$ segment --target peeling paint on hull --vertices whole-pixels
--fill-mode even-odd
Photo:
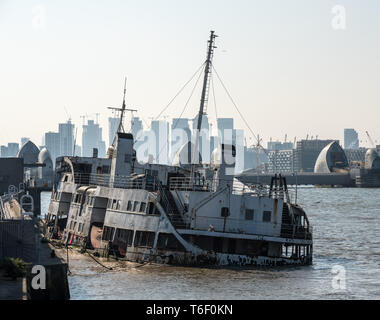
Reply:
[[[133,252],[129,252],[122,260],[143,263],[154,263],[180,266],[201,267],[225,267],[229,266],[240,267],[266,267],[289,266],[306,266],[312,264],[312,257],[299,258],[295,259],[287,258],[275,258],[262,256],[252,257],[245,255],[237,255],[218,253],[214,253],[196,255],[189,253],[170,251],[163,252],[159,250],[140,250],[136,248]]]

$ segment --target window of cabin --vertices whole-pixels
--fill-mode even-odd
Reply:
[[[140,231],[136,231],[136,234],[134,244],[135,247],[145,247],[152,248],[154,244],[155,233],[153,232]]]
[[[229,216],[229,209],[228,207],[225,207],[221,208],[221,216],[226,218],[227,217]]]
[[[109,199],[107,204],[107,208],[109,208],[110,209],[112,205],[112,199]]]
[[[131,211],[132,209],[132,201],[128,201],[127,210],[127,211]]]
[[[113,237],[115,229],[111,227],[104,226],[103,231],[102,240],[104,240],[109,241],[113,239]]]
[[[112,203],[112,209],[116,210],[117,204],[117,200],[113,200]]]
[[[103,174],[109,174],[110,172],[110,166],[103,166],[102,169]]]
[[[133,238],[134,231],[132,230],[121,229],[117,229],[117,241],[125,244],[129,246],[132,246]]]
[[[185,250],[181,243],[179,242],[173,234],[161,233],[160,233],[158,237],[157,248],[160,249],[173,250],[177,250],[184,251]]]
[[[153,202],[149,202],[148,205],[148,214],[151,215],[155,214],[155,206]]]
[[[121,200],[119,200],[117,201],[116,210],[120,211],[121,209]]]
[[[263,214],[263,222],[271,222],[271,213],[273,212],[269,211],[264,211]]]
[[[140,211],[141,212],[145,213],[146,207],[146,203],[145,202],[141,202]]]
[[[133,211],[136,212],[138,211],[140,202],[136,201],[134,202]]]
[[[254,210],[252,209],[246,209],[245,212],[245,220],[254,220]]]

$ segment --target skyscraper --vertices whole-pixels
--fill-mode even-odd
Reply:
[[[167,121],[163,121],[159,120],[160,121],[152,121],[151,126],[151,128],[155,136],[156,147],[156,151],[153,155],[154,157],[155,163],[164,164],[168,164],[169,162],[168,155],[169,157],[169,124]]]
[[[132,126],[131,133],[132,133],[135,140],[136,140],[137,137],[139,132],[141,132],[143,129],[142,120],[139,119],[139,117],[134,117],[132,120]]]
[[[55,164],[56,158],[60,156],[61,155],[60,138],[60,134],[56,132],[47,132],[44,139],[45,141],[45,146],[49,152],[51,156],[53,163],[54,166]]]
[[[0,156],[1,158],[5,158],[8,157],[8,147],[3,145],[0,148]]]
[[[1,157],[13,157],[11,158],[17,157],[17,155],[19,151],[19,144],[17,143],[8,143],[7,146],[1,146]]]
[[[344,129],[344,149],[358,149],[359,147],[359,142],[358,133],[353,129]]]
[[[16,157],[19,151],[19,144],[17,143],[8,143],[8,157]]]
[[[22,137],[21,140],[21,147],[30,140],[30,138],[24,137]]]
[[[297,142],[297,144],[294,155],[294,170],[300,172],[314,172],[315,163],[321,151],[329,144],[335,140],[302,140]]]
[[[177,119],[179,118],[173,118],[172,120],[171,131],[171,153],[170,151],[172,161],[180,148],[186,143],[190,141],[191,137],[191,132],[188,119],[183,118]]]
[[[218,118],[217,121],[218,130],[218,134],[220,138],[221,143],[230,144],[236,145],[236,132],[234,129],[234,119],[232,118]]]
[[[71,120],[68,120],[68,122],[59,124],[60,149],[60,156],[71,156],[73,155],[74,147],[74,124],[71,123]]]
[[[102,128],[100,128],[99,124],[95,123],[94,120],[88,120],[87,125],[83,125],[82,142],[82,156],[87,157],[92,157],[94,148],[98,149],[98,156],[104,159],[105,155],[105,144],[102,140]]]
[[[116,133],[117,130],[120,122],[120,118],[116,117],[110,117],[108,118],[109,140],[109,145],[110,147],[113,143]]]
[[[293,150],[294,146],[292,142],[285,142],[275,141],[271,141],[267,143],[267,150],[270,151],[274,151],[289,150]]]

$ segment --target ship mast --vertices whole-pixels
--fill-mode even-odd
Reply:
[[[108,107],[108,109],[121,112],[120,113],[120,120],[119,125],[117,131],[117,133],[125,133],[124,124],[123,126],[123,121],[125,114],[126,110],[127,111],[131,112],[132,115],[131,124],[133,123],[133,112],[137,112],[137,110],[131,109],[127,109],[126,106],[125,97],[126,99],[126,86],[127,78],[125,78],[124,90],[123,99],[122,108],[118,108]]]
[[[200,110],[199,110],[197,127],[196,134],[194,151],[192,153],[192,168],[191,170],[193,175],[196,160],[199,154],[198,149],[200,132],[202,124],[202,119],[204,114],[206,114],[205,110],[207,107],[208,98],[210,81],[210,77],[212,69],[212,62],[214,50],[217,47],[214,45],[216,36],[214,31],[211,31],[210,38],[208,41],[208,46],[207,59],[205,63],[206,64],[204,73],[204,77],[202,93],[200,105]]]
[[[127,78],[125,77],[124,93],[123,96],[123,104],[122,104],[120,120],[118,130],[117,132],[121,132],[125,133],[125,131],[123,125],[123,121],[124,115],[126,108],[125,98],[126,96],[126,84]]]

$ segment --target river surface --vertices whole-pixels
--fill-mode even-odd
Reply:
[[[70,293],[73,300],[83,299],[120,300],[158,299],[163,300],[178,299],[182,300],[223,299],[239,300],[248,299],[380,299],[380,189],[346,189],[300,188],[298,192],[298,202],[305,210],[313,227],[314,247],[314,258],[312,266],[258,270],[218,269],[187,268],[156,265],[135,266],[109,271],[101,267],[90,259],[73,259],[70,263],[71,276],[69,276]],[[50,193],[43,193],[42,198],[42,215],[47,211],[50,197]]]

